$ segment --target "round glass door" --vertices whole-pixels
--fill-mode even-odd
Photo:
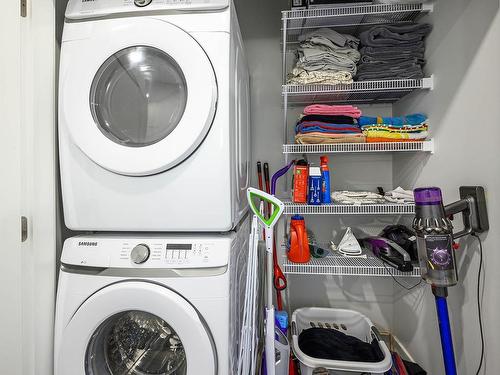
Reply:
[[[148,17],[137,17],[115,22],[95,23],[88,38],[62,44],[59,104],[59,117],[61,133],[67,142],[73,143],[85,156],[101,167],[111,172],[127,176],[150,176],[174,168],[191,156],[207,137],[215,118],[218,96],[218,89],[214,66],[202,46],[189,33],[170,23]]]
[[[120,50],[107,59],[98,70],[91,87],[90,94],[90,105],[93,118],[100,131],[108,138],[121,145],[132,147],[141,147],[148,146],[160,141],[169,135],[179,123],[184,113],[187,101],[187,85],[183,72],[175,60],[165,52],[157,48],[146,46],[134,46]]]
[[[87,348],[85,364],[87,375],[143,375],[147,374],[162,375],[185,375],[187,367],[185,349],[176,331],[166,322],[161,318],[153,314],[137,310],[130,310],[113,315],[103,322],[93,334]]]

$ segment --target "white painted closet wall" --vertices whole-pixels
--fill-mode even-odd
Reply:
[[[395,159],[394,168],[395,183],[412,183],[419,186],[436,185],[441,187],[447,202],[458,199],[458,186],[463,185],[482,185],[486,188],[491,231],[482,237],[484,241],[485,285],[483,304],[484,325],[487,343],[487,366],[482,374],[500,374],[500,322],[497,315],[500,310],[500,253],[498,247],[500,240],[500,67],[500,20],[498,0],[438,0],[432,17],[434,29],[428,41],[427,54],[429,71],[435,74],[435,90],[427,94],[407,99],[394,106],[394,113],[421,111],[429,114],[432,133],[437,145],[436,153],[429,158],[422,169],[412,170],[408,168],[415,164],[413,159],[408,157]],[[479,359],[480,345],[477,317],[476,289],[479,254],[476,239],[462,240],[458,258],[460,284],[450,289],[449,304],[459,374],[475,374]],[[423,296],[417,291],[399,299],[395,305],[395,331],[430,374],[443,374],[433,295],[427,287]]]

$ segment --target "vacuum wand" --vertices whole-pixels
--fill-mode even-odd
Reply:
[[[444,207],[441,190],[437,187],[419,188],[414,190],[415,204],[415,216],[413,224],[417,239],[417,247],[419,256],[421,275],[424,280],[432,286],[432,291],[435,297],[436,309],[438,317],[443,357],[446,375],[456,375],[457,373],[447,302],[448,288],[459,283],[453,244],[454,239],[470,234],[483,232],[489,229],[484,191],[481,186],[471,186],[469,187],[460,187],[460,200]],[[453,226],[450,219],[453,215],[463,213],[464,230],[453,234]]]

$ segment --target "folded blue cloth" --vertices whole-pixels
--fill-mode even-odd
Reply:
[[[336,130],[326,129],[322,127],[317,126],[314,126],[310,127],[304,128],[297,132],[297,134],[305,134],[315,132],[323,133],[328,134],[357,134],[361,133],[361,129],[351,130]]]
[[[421,124],[427,120],[427,116],[422,113],[416,113],[408,115],[399,117],[379,117],[361,116],[358,120],[358,125],[363,126],[377,124],[380,122],[379,119],[381,119],[382,124],[396,126],[400,126],[401,127],[407,125],[417,125]]]
[[[330,133],[335,133],[348,132],[359,133],[360,129],[358,125],[344,124],[335,124],[327,123],[316,121],[306,121],[297,124],[295,128],[296,134],[300,133],[318,131]]]

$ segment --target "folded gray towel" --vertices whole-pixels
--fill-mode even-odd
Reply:
[[[301,42],[313,40],[319,40],[316,38],[320,38],[322,44],[323,43],[323,39],[327,39],[329,41],[328,46],[333,49],[337,47],[345,47],[357,49],[359,44],[359,39],[351,35],[347,34],[341,34],[332,29],[326,28],[322,28],[313,31],[306,34],[303,34],[298,37],[298,41]]]
[[[322,51],[326,53],[332,54],[341,58],[348,58],[355,62],[357,62],[360,60],[361,56],[360,52],[356,49],[351,48],[347,47],[337,47],[333,50],[325,45],[318,44],[314,44],[309,41],[308,42],[304,42],[300,44],[298,51],[306,49],[317,51]],[[314,52],[317,53],[319,52]]]
[[[404,55],[399,55],[397,56],[393,56],[389,58],[389,57],[383,59],[370,57],[371,56],[363,56],[363,57],[359,66],[364,65],[367,67],[372,66],[384,65],[391,66],[399,66],[408,62],[411,62],[418,65],[423,66],[425,65],[425,59],[418,58],[410,56]]]
[[[307,71],[343,71],[350,73],[353,77],[356,73],[356,64],[352,59],[348,58],[345,54],[333,52],[327,52],[321,49],[307,48],[298,48],[298,60],[296,66],[297,68],[301,68]]]
[[[420,53],[423,55],[425,51],[425,45],[423,41],[422,41],[411,44],[407,44],[392,46],[378,46],[374,47],[370,46],[364,46],[358,51],[363,55],[367,54],[369,55],[374,54],[385,53],[389,54],[408,53]]]
[[[382,25],[373,27],[365,31],[360,34],[360,40],[362,45],[375,47],[382,46],[393,46],[414,44],[422,41],[429,34],[433,27],[429,24],[410,23],[412,24]]]
[[[366,63],[385,62],[397,64],[401,61],[416,60],[421,66],[425,66],[426,61],[423,56],[409,54],[387,55],[379,55],[376,54],[372,55],[363,55],[361,59],[361,63]]]
[[[378,71],[373,71],[359,72],[356,77],[357,81],[372,80],[381,80],[404,79],[421,79],[424,77],[422,69],[418,66],[413,66],[415,67],[401,69],[393,68],[393,69]]]

